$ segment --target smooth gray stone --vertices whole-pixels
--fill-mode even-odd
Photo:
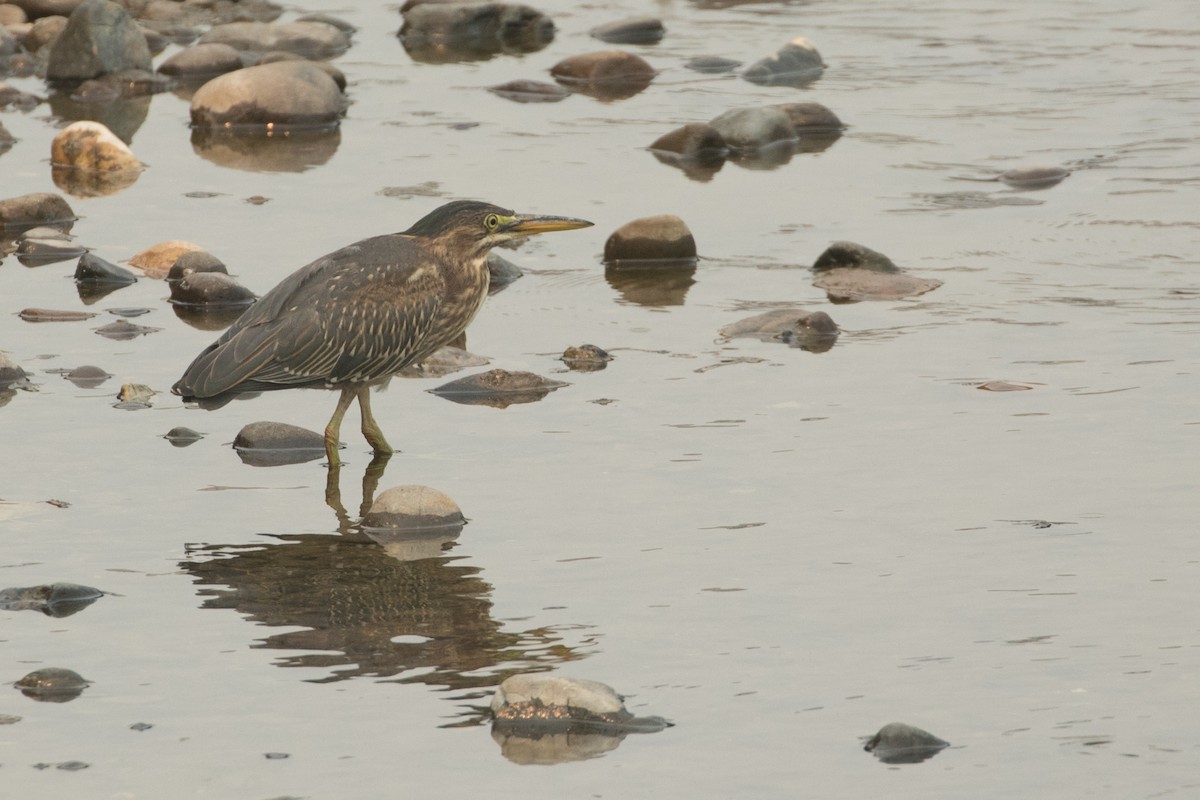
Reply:
[[[33,193],[0,200],[0,230],[18,231],[41,225],[48,225],[65,230],[70,229],[77,216],[63,197],[53,193]]]
[[[171,56],[157,68],[160,73],[188,81],[206,81],[216,76],[240,69],[245,66],[238,50],[222,41],[196,44]]]
[[[334,79],[317,65],[306,61],[283,61],[237,70],[217,77],[202,86],[192,97],[191,118],[194,126],[201,129],[219,129],[227,127],[259,128],[269,124],[277,128],[324,128],[337,126],[345,105],[345,100]]]
[[[819,53],[812,44],[801,36],[784,46],[775,54],[754,63],[743,72],[743,78],[751,82],[762,85],[802,86],[811,82],[823,72],[825,65]]]
[[[257,298],[255,294],[224,272],[216,271],[207,272],[186,272],[180,280],[171,283],[170,303],[179,305],[202,306],[240,306],[252,304]]]
[[[710,124],[722,137],[731,148],[743,151],[754,150],[778,143],[794,140],[797,136],[788,114],[783,109],[772,107],[748,107],[730,110],[711,120]]]
[[[461,510],[450,497],[432,487],[417,485],[406,485],[391,488],[379,494],[374,500],[368,512],[362,519],[362,525],[367,528],[416,531],[421,530],[461,527],[466,523]]]
[[[871,752],[881,761],[894,764],[907,763],[918,763],[926,760],[949,746],[949,743],[926,731],[904,723],[894,722],[882,727],[864,746],[864,750]]]
[[[603,24],[592,29],[588,34],[592,37],[611,44],[654,44],[660,41],[665,35],[665,29],[661,20],[653,17],[637,17]]]
[[[221,260],[207,251],[201,250],[184,252],[178,257],[167,272],[166,280],[173,282],[182,280],[189,273],[201,273],[210,272],[227,273],[227,268]]]
[[[625,224],[611,234],[605,243],[604,258],[605,263],[627,262],[666,261],[676,262],[687,261],[694,262],[697,252],[693,235],[684,221],[676,215],[665,214],[637,219]]]
[[[137,282],[137,277],[132,271],[107,261],[89,252],[80,257],[75,271],[74,278],[77,283],[90,284],[128,285]]]
[[[106,74],[128,69],[150,70],[152,66],[151,54],[144,35],[126,10],[110,0],[85,0],[70,15],[66,26],[51,46],[47,68],[47,78],[52,81],[80,81]]]
[[[234,440],[233,447],[239,450],[317,450],[324,451],[324,439],[322,434],[290,424],[271,421],[259,421],[245,425]]]

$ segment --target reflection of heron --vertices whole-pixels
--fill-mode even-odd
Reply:
[[[368,238],[325,256],[292,274],[250,307],[228,331],[198,355],[172,390],[185,398],[215,407],[239,393],[302,387],[338,388],[342,394],[325,432],[325,447],[331,464],[336,463],[340,425],[347,408],[356,397],[362,414],[362,432],[378,455],[393,452],[370,410],[369,388],[387,381],[393,374],[451,342],[465,330],[485,299],[490,281],[485,257],[492,248],[503,242],[540,233],[587,227],[590,222],[564,217],[520,215],[492,205],[471,201],[456,201],[439,207],[402,233]]]

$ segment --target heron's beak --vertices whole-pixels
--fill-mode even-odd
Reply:
[[[590,227],[593,223],[581,219],[557,216],[517,215],[506,227],[508,233],[520,236],[528,236],[547,232],[562,231]]]

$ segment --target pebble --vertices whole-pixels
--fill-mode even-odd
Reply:
[[[560,358],[572,371],[596,371],[604,369],[613,358],[608,352],[597,346],[590,344],[585,344],[578,346],[571,346],[566,348]]]
[[[20,261],[27,266],[38,266],[77,258],[87,253],[87,249],[69,240],[56,237],[49,239],[35,238],[23,236],[18,243],[16,252]]]
[[[0,230],[20,230],[41,225],[47,225],[68,230],[77,217],[65,199],[55,193],[33,193],[0,200]]]
[[[789,116],[784,110],[776,107],[748,107],[728,110],[712,120],[710,124],[721,136],[729,147],[735,150],[754,150],[795,139],[797,135]]]
[[[651,150],[674,154],[686,159],[710,159],[721,161],[729,152],[729,147],[719,131],[711,125],[704,123],[689,123],[660,137],[649,146]]]
[[[685,67],[694,71],[706,74],[718,74],[731,72],[739,67],[742,62],[718,56],[699,56],[691,59],[684,64]]]
[[[116,3],[109,0],[85,0],[72,11],[64,28],[51,45],[46,70],[47,79],[51,81],[79,81],[126,69],[152,69],[151,54],[144,35],[127,11]]]
[[[487,90],[506,99],[522,103],[540,103],[561,101],[572,94],[569,90],[561,86],[544,82],[523,79],[510,81],[506,83],[490,87]]]
[[[166,433],[163,437],[176,447],[186,447],[204,438],[204,434],[198,432],[186,427],[179,426],[173,428]]]
[[[77,698],[91,683],[72,670],[51,667],[37,670],[26,675],[15,682],[14,686],[27,696],[37,700],[51,702],[66,702]]]
[[[1005,381],[998,380],[996,381],[990,381],[980,384],[976,388],[982,390],[996,392],[1002,392],[1025,391],[1031,390],[1033,387],[1026,385],[1012,383]]]
[[[0,590],[0,609],[8,611],[33,610],[55,618],[61,618],[73,615],[91,604],[106,593],[92,587],[70,583],[55,583],[30,587],[14,587]]]
[[[61,322],[82,321],[96,317],[95,313],[72,310],[63,310],[36,308],[27,308],[17,313],[20,318],[28,322]]]
[[[368,512],[362,519],[362,525],[367,528],[382,529],[423,530],[435,528],[462,527],[466,521],[460,508],[449,496],[431,487],[419,485],[404,485],[391,488],[379,494],[374,500]]]
[[[271,421],[257,421],[245,425],[238,433],[233,444],[243,462],[253,466],[272,466],[295,463],[311,460],[325,454],[323,434],[293,425]]]
[[[788,117],[794,132],[799,136],[815,134],[824,134],[843,131],[846,126],[832,111],[822,104],[813,102],[790,103],[776,104],[772,107],[782,110]]]
[[[623,261],[642,262],[653,261],[694,262],[697,254],[694,238],[686,223],[676,215],[665,214],[651,217],[640,218],[627,223],[612,233],[606,241],[604,251],[604,261],[609,264],[616,264]]]
[[[97,334],[116,341],[127,341],[162,330],[161,328],[138,325],[122,319],[94,329]]]
[[[1048,188],[1056,185],[1070,175],[1070,171],[1060,167],[1036,167],[1009,170],[998,176],[998,180],[1015,188],[1030,189]]]
[[[173,55],[157,67],[159,72],[186,82],[205,82],[217,76],[243,68],[245,65],[238,50],[231,45],[221,42],[210,42],[196,44]]]
[[[560,61],[551,68],[550,73],[558,81],[579,92],[604,100],[617,100],[633,96],[647,87],[656,75],[655,71],[651,65],[637,55],[623,51],[603,51],[572,56]]]
[[[588,33],[592,37],[611,44],[656,44],[665,36],[665,29],[661,20],[653,17],[639,17],[607,23],[594,28]]]
[[[814,262],[813,269],[817,274],[812,285],[825,291],[832,302],[856,302],[864,300],[892,300],[921,295],[942,286],[941,280],[918,278],[902,274],[897,266],[883,254],[856,243],[843,241],[833,243]]]
[[[486,405],[503,409],[510,405],[537,402],[554,390],[570,384],[548,379],[533,373],[521,371],[513,372],[501,369],[495,369],[465,377],[427,391],[441,397],[466,405]]]
[[[922,762],[949,746],[949,743],[926,731],[904,723],[894,722],[884,726],[864,744],[864,750],[871,752],[881,761],[893,764]]]
[[[857,243],[846,241],[837,241],[828,246],[813,264],[814,271],[819,271],[840,268],[853,268],[874,270],[882,272],[899,273],[900,269],[886,255]]]
[[[773,55],[754,63],[743,72],[742,77],[751,82],[761,85],[774,86],[778,85],[800,87],[810,83],[820,76],[826,66],[815,46],[804,37],[797,37],[786,44]]]
[[[575,723],[591,723],[602,729],[606,726],[631,732],[655,732],[671,725],[660,717],[637,718],[626,710],[622,696],[606,684],[590,680],[538,673],[510,675],[497,688],[489,705],[494,721],[511,726],[527,726],[531,728],[568,729]]]
[[[73,383],[76,387],[84,389],[96,388],[113,376],[99,367],[88,365],[83,365],[63,373],[63,378]]]

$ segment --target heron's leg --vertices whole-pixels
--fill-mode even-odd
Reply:
[[[393,449],[388,443],[380,427],[372,414],[370,403],[370,387],[363,385],[356,390],[361,413],[362,423],[362,432],[367,441],[373,448],[375,453],[389,455],[393,453]]]
[[[355,387],[344,387],[334,412],[325,430],[324,441],[327,457],[331,467],[337,466],[340,462],[337,452],[339,443],[339,433],[342,420],[348,408],[355,396]]]

